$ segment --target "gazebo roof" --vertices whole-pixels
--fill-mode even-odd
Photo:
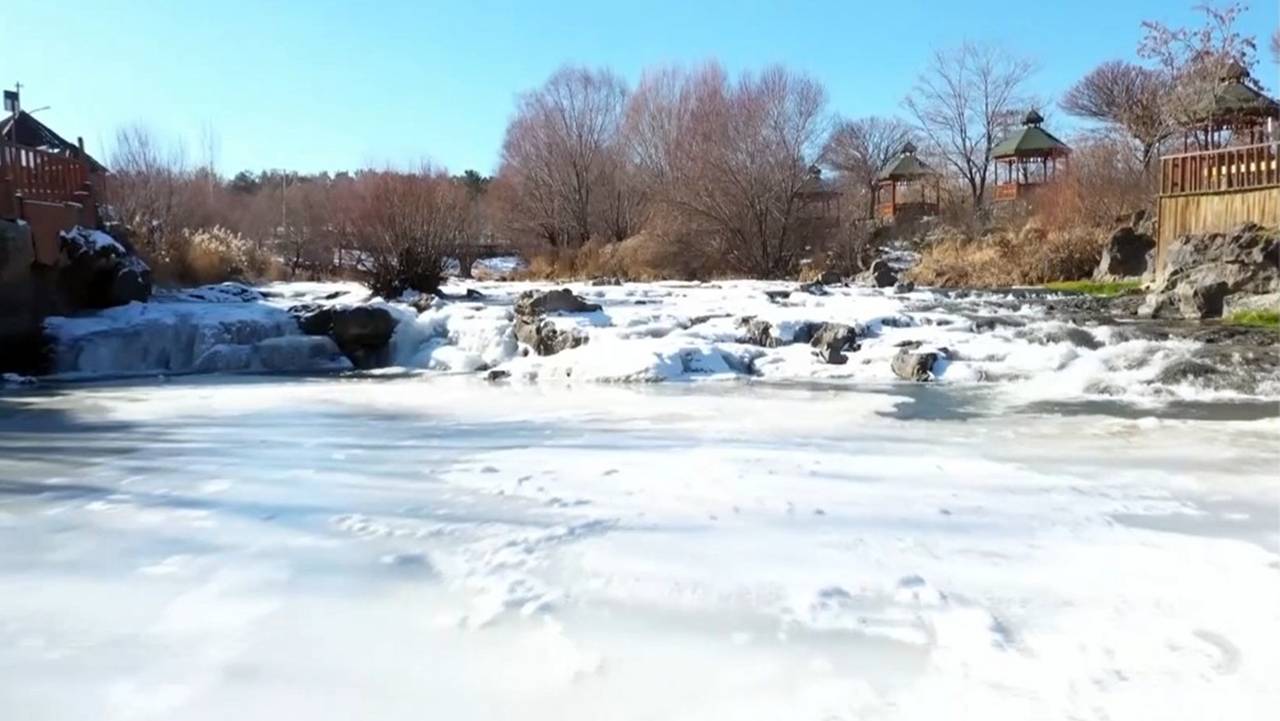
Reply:
[[[1250,78],[1248,71],[1237,63],[1231,63],[1226,67],[1212,93],[1207,95],[1190,113],[1192,122],[1202,123],[1216,121],[1226,121],[1244,118],[1280,118],[1280,104],[1254,88],[1246,82]]]
[[[1070,153],[1070,147],[1040,126],[1044,118],[1035,110],[1031,110],[1024,119],[1022,128],[1006,137],[991,150],[992,159],[1065,156]]]
[[[0,139],[15,140],[18,145],[74,157],[80,155],[79,146],[68,141],[25,111],[19,111],[16,116],[6,114],[0,117]],[[94,172],[105,172],[106,168],[86,153],[84,157]]]
[[[938,175],[934,169],[916,156],[916,146],[908,141],[903,147],[899,155],[888,163],[875,178],[879,181],[898,181],[913,180]]]

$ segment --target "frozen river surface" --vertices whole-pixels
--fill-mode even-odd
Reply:
[[[877,392],[712,382],[652,387],[504,385],[456,375],[394,378],[242,378],[36,387],[0,396],[0,718],[47,719],[1264,719],[1280,706],[1280,547],[1276,417],[1230,420],[1009,410],[976,390],[888,387]]]

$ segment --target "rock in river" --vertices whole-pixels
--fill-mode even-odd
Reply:
[[[941,350],[920,352],[916,350],[919,346],[916,342],[902,346],[891,360],[891,367],[894,374],[905,380],[920,382],[925,382],[933,379],[934,375],[933,371],[936,363],[945,356]]]

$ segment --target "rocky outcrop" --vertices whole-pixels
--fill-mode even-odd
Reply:
[[[105,232],[78,227],[60,234],[61,252],[64,263],[59,272],[59,282],[71,303],[78,308],[98,309],[122,305],[132,302],[145,302],[150,296],[152,288],[151,269],[139,258]]]
[[[1093,276],[1094,280],[1106,281],[1143,276],[1154,264],[1156,241],[1152,236],[1137,231],[1133,226],[1125,225],[1115,230],[1108,239],[1104,247],[1101,261]]]
[[[517,316],[535,317],[550,313],[557,313],[562,312],[573,313],[592,312],[602,310],[600,305],[588,302],[575,294],[567,288],[563,288],[546,292],[534,291],[526,291],[517,298],[514,309]]]
[[[806,343],[812,346],[814,356],[826,364],[844,364],[847,360],[846,352],[853,352],[859,350],[856,328],[845,324],[828,322],[804,324],[797,328],[791,338],[784,338],[774,334],[772,324],[767,321],[750,316],[739,318],[738,325],[744,330],[738,340],[742,343],[767,348],[774,348],[795,343]]]
[[[1199,319],[1221,317],[1230,297],[1234,305],[1237,295],[1267,295],[1280,293],[1280,231],[1248,223],[1229,233],[1213,233],[1182,236],[1172,241],[1165,251],[1162,268],[1157,269],[1156,280],[1139,313],[1142,317]]]
[[[389,311],[384,308],[369,306],[357,306],[349,308],[337,308],[332,311],[332,324],[330,335],[344,355],[348,357],[356,368],[364,369],[385,366],[387,361],[387,346],[395,329],[396,321]]]
[[[808,332],[810,336],[809,344],[813,347],[813,355],[824,363],[840,365],[846,363],[848,359],[845,353],[859,350],[856,329],[846,324],[826,322],[818,324],[809,328]]]
[[[602,306],[584,300],[566,288],[547,292],[527,291],[518,297],[514,306],[514,330],[517,340],[532,349],[535,354],[546,356],[585,344],[588,339],[584,332],[575,328],[561,328],[543,316],[550,313],[579,313],[600,311]]]
[[[899,280],[899,271],[891,265],[889,261],[884,259],[878,259],[871,264],[870,268],[858,277],[859,281],[873,287],[882,288],[895,286]]]
[[[918,351],[920,344],[916,342],[910,342],[901,346],[891,360],[891,369],[896,376],[902,379],[915,382],[926,382],[934,379],[934,368],[936,363],[945,358],[945,351],[940,349],[936,351]]]
[[[738,320],[738,326],[744,330],[738,340],[742,343],[767,348],[773,348],[783,344],[781,339],[772,334],[772,323],[750,316],[745,316]]]
[[[588,339],[585,333],[577,329],[558,328],[551,320],[524,317],[517,315],[514,327],[517,340],[531,348],[537,355],[546,356],[586,344]]]
[[[382,367],[387,364],[387,347],[397,323],[395,317],[385,308],[373,306],[336,307],[310,304],[291,307],[289,311],[304,334],[329,337],[356,368],[363,369]]]

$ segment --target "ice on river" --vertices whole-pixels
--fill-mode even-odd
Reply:
[[[501,368],[516,382],[646,382],[753,378],[781,382],[819,382],[858,386],[896,382],[889,361],[903,343],[919,343],[924,350],[945,349],[948,360],[934,366],[935,381],[954,387],[997,386],[1019,402],[1121,397],[1139,402],[1250,397],[1280,398],[1280,380],[1269,377],[1239,379],[1233,371],[1166,373],[1194,358],[1202,343],[1138,332],[1132,324],[1073,319],[1049,308],[1053,304],[1008,293],[952,294],[925,289],[907,293],[859,287],[830,287],[817,294],[795,291],[795,283],[752,281],[637,283],[599,287],[578,283],[568,287],[603,307],[599,312],[554,316],[550,321],[588,336],[588,344],[546,358],[530,354],[516,342],[511,305],[520,291],[552,289],[551,284],[455,281],[446,288],[451,295],[422,312],[402,302],[384,303],[355,283],[279,283],[256,289],[231,284],[162,294],[157,300],[72,318],[52,318],[47,325],[55,341],[57,371],[66,377],[218,371],[323,371],[348,367],[334,346],[302,336],[286,309],[299,304],[375,303],[390,310],[400,321],[391,342],[391,362],[405,369],[461,373]],[[819,322],[845,323],[857,328],[861,346],[844,365],[829,365],[815,358],[807,344],[788,344],[803,325]],[[767,321],[779,347],[764,348],[744,343],[743,318]],[[479,291],[480,297],[464,298],[463,290]]]
[[[13,719],[790,719],[1264,719],[1280,706],[1280,534],[1277,530],[1277,418],[1237,421],[1011,413],[987,397],[944,384],[886,392],[731,384],[604,385],[490,384],[471,376],[432,374],[401,378],[193,379],[160,383],[22,387],[0,398],[0,714]],[[491,340],[479,333],[452,345],[483,356]]]

